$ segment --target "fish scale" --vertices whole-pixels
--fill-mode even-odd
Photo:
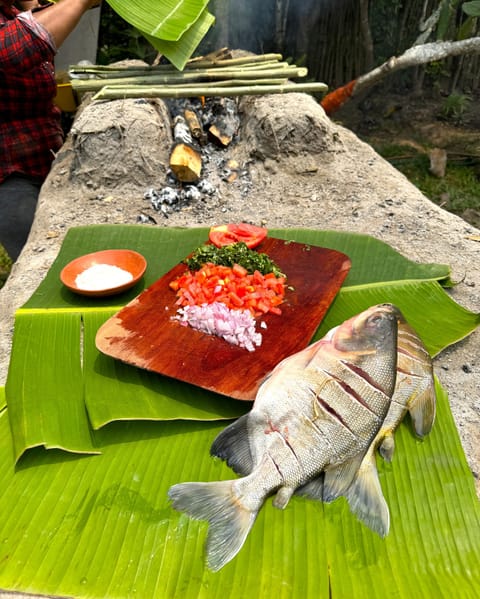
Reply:
[[[383,420],[384,413],[379,415],[370,408],[368,399],[366,399],[367,393],[370,389],[363,384],[360,384],[355,387],[348,386],[346,387],[340,382],[330,377],[328,387],[324,387],[316,399],[314,406],[315,417],[320,418],[319,410],[325,415],[327,413],[334,414],[346,428],[345,422],[352,418],[357,420],[372,416],[375,422]],[[388,398],[385,393],[382,393],[383,403],[388,402]]]
[[[339,379],[345,383],[355,389],[361,383],[361,393],[362,397],[372,412],[381,418],[385,415],[385,397],[387,394],[389,383],[384,383],[383,381],[388,378],[388,368],[378,376],[382,381],[381,387],[373,386],[371,382],[359,374],[357,370],[354,370],[349,362],[339,361],[336,374]],[[361,382],[359,384],[359,377]]]

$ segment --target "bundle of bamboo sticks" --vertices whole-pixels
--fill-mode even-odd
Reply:
[[[74,91],[80,95],[89,92],[94,92],[93,100],[126,98],[167,97],[232,96],[287,93],[292,92],[323,93],[327,92],[327,85],[319,82],[291,82],[292,79],[305,78],[309,71],[305,68],[292,65],[285,61],[280,54],[269,54],[245,56],[233,58],[221,51],[220,53],[190,60],[182,72],[169,65],[123,66],[75,65],[70,67],[69,71]]]

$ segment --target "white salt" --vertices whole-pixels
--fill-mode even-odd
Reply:
[[[129,282],[133,279],[133,275],[129,272],[123,269],[113,265],[103,264],[95,264],[85,270],[76,277],[75,281],[77,288],[88,291],[95,291],[113,288],[123,285]]]

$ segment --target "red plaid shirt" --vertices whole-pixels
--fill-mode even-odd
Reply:
[[[8,6],[0,3],[0,182],[13,173],[19,173],[43,181],[49,172],[54,156],[63,143],[63,133],[60,120],[60,110],[52,103],[56,93],[56,85],[53,62],[56,49],[47,31],[35,21],[28,19],[27,13],[18,19],[19,12],[16,8]]]

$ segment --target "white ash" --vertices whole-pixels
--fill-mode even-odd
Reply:
[[[136,217],[136,222],[140,224],[157,224],[157,222],[152,216],[142,213],[141,213]]]
[[[168,185],[160,189],[150,188],[144,193],[144,199],[150,202],[150,204],[155,211],[160,212],[167,217],[173,211],[177,211],[190,204],[197,204],[201,202],[205,203],[207,198],[212,196],[217,192],[216,188],[211,182],[206,179],[202,179],[196,184],[189,184],[179,188],[176,188]],[[139,215],[136,221],[145,223],[151,221],[156,222],[151,217]]]
[[[144,195],[144,199],[149,200],[152,207],[157,211],[163,211],[165,206],[172,206],[178,203],[180,199],[180,195],[178,191],[171,187],[167,186],[159,190],[152,188],[146,191]]]
[[[188,202],[193,201],[200,201],[202,197],[202,194],[200,190],[196,186],[192,185],[187,185],[181,192],[181,197]]]
[[[183,116],[177,115],[174,120],[173,135],[175,142],[179,143],[183,143],[191,145],[193,144],[193,139],[188,126]]]
[[[202,179],[197,183],[197,187],[201,193],[205,194],[210,196],[214,194],[216,190],[215,186],[208,180],[206,179]]]

